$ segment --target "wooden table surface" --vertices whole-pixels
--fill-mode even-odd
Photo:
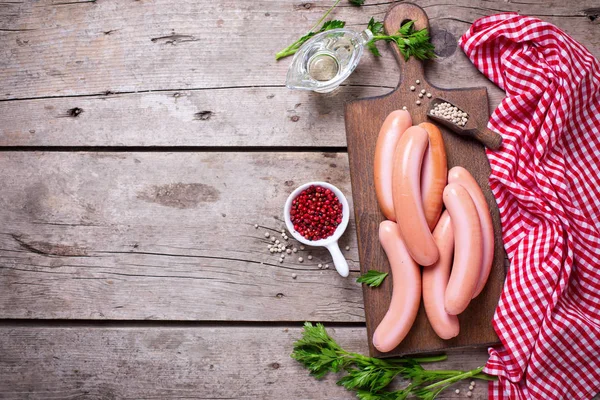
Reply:
[[[352,399],[352,395],[336,385],[334,376],[317,383],[288,356],[305,320],[322,321],[344,348],[367,352],[361,287],[355,281],[359,270],[354,222],[342,239],[352,272],[343,280],[333,269],[319,270],[316,264],[332,262],[324,251],[302,251],[305,263],[288,256],[283,264],[267,251],[264,231],[274,234],[283,227],[281,208],[290,190],[308,180],[327,180],[351,195],[342,107],[346,100],[387,93],[396,85],[398,73],[394,59],[383,44],[381,60],[367,55],[340,91],[327,96],[287,90],[283,84],[290,59],[274,62],[274,54],[308,29],[333,1],[123,0],[0,0],[0,318],[0,399],[124,398],[279,399]],[[600,9],[597,0],[534,1],[417,0],[429,15],[439,58],[426,64],[427,79],[443,87],[488,86],[492,109],[503,99],[503,93],[477,72],[457,46],[457,39],[476,18],[503,11],[516,11],[553,22],[600,57]],[[333,16],[347,21],[350,27],[362,28],[371,16],[381,19],[393,1],[368,2],[360,9],[343,2]],[[449,352],[449,360],[435,367],[471,369],[485,363],[485,348]],[[463,398],[467,384],[460,384],[461,395],[449,391],[440,398]],[[473,398],[486,398],[485,384],[477,384]]]

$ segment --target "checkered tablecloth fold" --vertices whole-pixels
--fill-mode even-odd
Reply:
[[[503,345],[490,349],[486,372],[499,376],[499,381],[490,385],[490,399],[589,399],[600,391],[600,62],[583,46],[553,25],[534,18],[511,13],[480,18],[460,40],[460,45],[477,68],[506,92],[506,97],[494,112],[487,126],[503,135],[503,145],[500,150],[487,152],[492,169],[490,186],[499,206],[504,244],[511,264],[493,323]]]

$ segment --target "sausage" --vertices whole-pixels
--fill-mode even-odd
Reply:
[[[389,114],[385,120],[380,130],[375,149],[374,172],[375,189],[378,202],[380,208],[385,217],[389,220],[395,221],[392,188],[392,172],[394,152],[399,139],[406,129],[412,126],[412,120],[409,112],[404,110],[396,110]]]
[[[380,242],[389,260],[393,282],[392,297],[388,311],[376,329],[373,336],[373,344],[380,352],[388,352],[394,349],[405,337],[414,323],[419,308],[421,295],[421,278],[419,265],[412,259],[405,246],[396,223],[389,221],[382,221],[379,227],[379,234]]]
[[[429,266],[438,260],[439,253],[428,226],[424,212],[421,194],[421,169],[423,157],[428,145],[428,134],[422,127],[414,126],[407,129],[398,142],[395,152],[392,178],[393,182],[393,195],[395,215],[405,244],[412,258],[420,265]]]
[[[488,205],[480,187],[470,173],[465,168],[457,166],[451,169],[448,176],[448,181],[452,183],[458,183],[466,189],[473,201],[477,210],[481,227],[483,246],[483,257],[479,279],[474,293],[473,298],[479,295],[483,289],[488,279],[492,267],[494,255],[494,229]]]
[[[479,278],[483,256],[483,249],[482,236],[478,213],[474,203],[466,189],[457,183],[449,183],[443,191],[443,200],[451,219],[455,239],[454,260],[444,299],[445,309],[448,314],[455,315],[459,314],[466,309],[474,293]]]
[[[450,315],[445,311],[444,304],[444,297],[450,274],[450,270],[454,248],[454,234],[452,228],[452,223],[448,212],[444,211],[439,220],[433,232],[433,236],[440,253],[440,257],[438,261],[431,266],[423,269],[422,276],[422,295],[425,310],[429,321],[436,334],[441,338],[446,340],[458,336],[460,328],[458,318],[454,315]]]
[[[441,132],[434,124],[428,123],[422,123],[418,125],[427,131],[429,138],[429,145],[424,157],[421,174],[421,190],[425,215],[430,230],[432,232],[442,212],[443,203],[442,194],[447,182],[447,176],[448,172],[447,165],[447,159]]]

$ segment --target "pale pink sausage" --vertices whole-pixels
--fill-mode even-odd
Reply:
[[[393,282],[392,297],[388,311],[376,329],[373,336],[373,344],[380,352],[388,352],[394,349],[405,337],[414,323],[419,308],[421,293],[421,281],[420,268],[411,257],[404,244],[398,228],[397,224],[391,221],[383,221],[379,228],[379,236],[381,244],[389,260]]]
[[[484,196],[480,187],[471,174],[463,167],[458,166],[450,169],[447,180],[451,183],[458,183],[466,189],[471,197],[477,210],[482,231],[483,251],[483,257],[480,276],[474,293],[473,298],[479,295],[483,289],[488,279],[492,267],[494,255],[494,229],[491,216],[486,199]]]
[[[450,274],[450,270],[454,248],[454,237],[451,220],[447,211],[444,211],[441,216],[434,230],[433,235],[435,241],[438,247],[440,254],[439,260],[431,266],[423,269],[422,276],[422,287],[424,307],[429,321],[436,334],[441,338],[446,340],[458,336],[460,328],[458,318],[454,315],[448,314],[445,310],[444,302],[445,293]]]
[[[392,179],[393,159],[396,146],[401,136],[412,124],[412,120],[408,111],[402,110],[396,110],[389,114],[385,120],[380,130],[375,149],[374,168],[374,178],[376,194],[379,206],[385,217],[390,220],[395,221],[392,187]]]
[[[447,166],[447,160],[444,143],[440,130],[433,124],[425,122],[418,125],[426,130],[429,136],[429,144],[423,160],[421,175],[421,191],[425,216],[430,230],[433,231],[442,212],[443,205],[442,196],[443,190],[447,183],[447,177],[448,173]]]
[[[443,191],[443,200],[451,219],[455,240],[454,260],[452,269],[445,294],[445,311],[452,315],[457,315],[464,311],[472,298],[479,278],[483,256],[482,236],[478,213],[474,203],[466,189],[457,183],[449,183]]]
[[[414,126],[407,129],[398,142],[394,156],[393,183],[393,190],[394,208],[398,224],[407,249],[414,260],[420,265],[429,266],[438,260],[440,254],[434,241],[425,216],[421,193],[421,169],[423,157],[428,145],[428,133],[422,127]]]

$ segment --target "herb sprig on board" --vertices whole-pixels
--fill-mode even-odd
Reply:
[[[374,270],[370,270],[356,279],[357,283],[364,283],[371,287],[376,287],[380,286],[383,281],[388,275],[388,273],[385,273]]]
[[[373,32],[374,36],[368,47],[376,56],[380,56],[379,51],[373,51],[375,41],[384,40],[388,42],[392,41],[396,43],[406,62],[412,56],[419,60],[423,60],[436,58],[434,51],[434,46],[430,41],[428,30],[424,28],[420,30],[416,31],[414,27],[414,21],[410,20],[403,25],[395,35],[388,35],[382,34],[382,22],[381,27],[377,33]],[[370,26],[372,21],[374,29],[378,29],[380,23],[375,23],[372,17]]]
[[[427,29],[415,30],[414,25],[414,21],[409,21],[401,26],[397,33],[390,35],[386,35],[383,29],[383,22],[371,18],[367,26],[374,36],[372,40],[367,43],[367,48],[376,56],[382,56],[375,44],[378,41],[394,42],[398,47],[405,60],[407,60],[411,57],[421,60],[431,59],[436,58],[433,44],[431,44],[429,34]],[[295,54],[304,43],[316,34],[345,26],[345,21],[337,20],[331,20],[323,22],[327,17],[340,2],[342,0],[337,0],[333,4],[309,31],[309,32],[287,47],[276,53],[275,58],[278,60]],[[347,0],[352,4],[356,6],[362,6],[365,0]]]
[[[476,379],[491,380],[495,378],[481,372],[483,367],[477,368],[470,371],[444,370],[426,370],[420,364],[446,360],[445,355],[427,357],[378,359],[347,351],[340,347],[328,334],[322,324],[313,324],[305,322],[301,339],[294,343],[294,348],[291,357],[301,363],[315,378],[320,379],[330,373],[346,372],[345,376],[338,380],[337,384],[355,393],[359,400],[401,400],[410,395],[416,396],[421,399],[432,400],[440,393],[456,382],[465,379]],[[408,380],[408,385],[401,390],[387,391],[384,389],[398,376]]]

